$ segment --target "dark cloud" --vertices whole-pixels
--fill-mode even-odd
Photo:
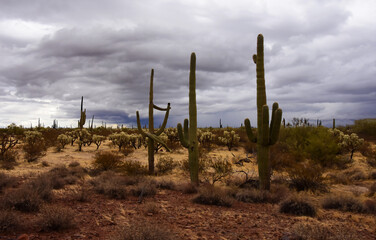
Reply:
[[[234,1],[230,3],[223,1],[127,1],[113,0],[104,2],[84,0],[80,1],[17,1],[3,0],[0,12],[0,52],[3,60],[0,64],[0,99],[8,106],[0,111],[0,125],[4,126],[12,122],[27,124],[40,117],[52,123],[52,119],[58,119],[62,125],[75,125],[79,114],[79,99],[84,95],[88,116],[95,115],[98,122],[104,121],[110,124],[135,124],[135,112],[139,109],[143,124],[147,122],[150,70],[154,68],[154,103],[164,107],[169,101],[172,107],[168,126],[175,126],[177,122],[182,122],[188,113],[189,58],[192,51],[197,54],[197,102],[199,114],[199,124],[203,126],[218,125],[219,117],[228,125],[239,126],[247,116],[255,120],[256,89],[255,66],[251,59],[256,50],[256,38],[258,33],[263,33],[265,40],[265,56],[266,84],[269,106],[275,101],[279,102],[286,118],[301,117],[328,119],[354,119],[358,117],[373,117],[376,112],[369,104],[375,101],[376,89],[374,78],[376,71],[376,38],[375,18],[365,17],[375,5],[372,1],[350,2],[344,0],[299,2],[294,0],[288,4],[277,1],[266,2]],[[157,122],[163,120],[164,113],[155,112]]]

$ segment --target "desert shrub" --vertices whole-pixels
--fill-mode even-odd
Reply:
[[[74,168],[72,167],[76,167],[80,166],[80,163],[76,161],[74,161],[68,164],[70,165],[67,166]]]
[[[316,208],[308,199],[301,196],[291,196],[285,200],[280,203],[279,210],[282,213],[284,213],[299,216],[308,216],[312,217],[316,216],[316,212],[317,212]]]
[[[160,210],[160,206],[157,204],[153,202],[148,202],[144,204],[143,209],[144,213],[147,215],[153,215],[158,214]]]
[[[148,173],[148,171],[147,166],[143,165],[140,161],[134,160],[125,160],[121,167],[121,171],[126,173],[129,175],[144,175]]]
[[[309,190],[314,192],[317,191],[326,191],[327,189],[326,185],[323,183],[322,172],[322,168],[318,165],[309,163],[308,161],[304,163],[299,163],[292,167],[287,170],[288,174],[290,178],[290,187],[295,189],[298,191],[305,191]]]
[[[123,156],[120,154],[110,151],[100,151],[102,152],[97,152],[94,157],[94,161],[93,164],[94,168],[104,171],[112,170],[116,170],[120,168],[123,164]]]
[[[37,131],[26,131],[25,134],[25,141],[23,147],[23,149],[25,153],[25,157],[28,162],[32,162],[37,160],[39,158],[44,155],[44,151],[46,150],[46,147],[44,139],[41,133]]]
[[[163,178],[164,179],[160,179],[156,181],[156,184],[157,188],[162,189],[174,190],[176,188],[175,184],[172,180],[168,180]]]
[[[14,167],[18,165],[17,160],[19,155],[17,151],[12,149],[13,150],[8,150],[1,155],[0,158],[0,168],[8,170],[10,170],[14,169]]]
[[[209,156],[205,162],[206,167],[203,176],[207,182],[214,185],[217,181],[220,181],[231,175],[233,173],[233,169],[232,164],[228,159],[228,158],[219,157],[211,158]]]
[[[72,191],[72,196],[74,200],[81,202],[88,202],[91,194],[87,186],[82,186]]]
[[[9,187],[13,187],[17,185],[18,178],[12,176],[2,172],[0,172],[0,193],[2,193],[5,188]]]
[[[341,228],[333,226],[328,226],[322,223],[318,222],[298,222],[292,226],[291,232],[293,237],[289,239],[310,240],[348,240],[359,239],[359,237],[356,237],[352,231],[346,228]]]
[[[178,190],[179,190],[185,194],[194,194],[198,192],[198,189],[194,184],[190,183],[183,183],[185,184],[181,184],[178,186]]]
[[[28,181],[22,185],[21,184],[21,189],[25,188],[26,189],[32,189],[39,197],[41,199],[45,201],[51,201],[52,199],[52,191],[51,176],[48,174],[41,174],[35,178]]]
[[[371,179],[376,179],[376,171],[372,171],[369,176]]]
[[[271,146],[270,149],[270,157],[271,169],[273,169],[273,171],[284,171],[288,168],[290,168],[299,161],[295,159],[295,155],[290,152],[289,149],[288,144],[284,143],[277,142],[277,143]]]
[[[278,203],[283,199],[289,194],[289,190],[285,186],[281,185],[277,186],[273,186],[270,191],[268,191],[256,189],[250,188],[252,189],[242,189],[236,193],[236,194],[235,198],[239,201],[250,203]]]
[[[208,185],[210,186],[205,186],[199,189],[199,193],[198,194],[192,201],[195,203],[207,205],[214,205],[227,207],[231,207],[234,203],[234,199],[231,197],[227,191],[221,188]]]
[[[74,227],[74,218],[75,214],[74,211],[68,208],[63,207],[59,206],[46,206],[41,209],[41,215],[40,226],[46,231],[59,231],[69,229]]]
[[[343,174],[352,182],[355,181],[364,180],[368,178],[368,177],[367,173],[360,168],[356,167],[354,168],[352,168],[344,170],[342,173]]]
[[[131,223],[119,228],[115,234],[111,239],[116,240],[171,240],[178,239],[175,234],[170,231],[166,226],[153,223],[149,223],[144,221],[141,223],[131,222]]]
[[[20,218],[15,212],[7,210],[1,210],[0,213],[0,233],[3,233],[13,231],[17,229],[21,226],[21,220]]]
[[[102,194],[114,199],[125,199],[128,195],[127,189],[126,189],[125,185],[124,178],[112,172],[105,172],[91,181],[91,183],[94,187],[94,189],[97,193]]]
[[[352,128],[354,132],[359,134],[363,136],[368,138],[373,139],[376,137],[376,119],[362,119],[360,120],[356,120],[353,125]]]
[[[175,162],[174,162],[173,158],[168,156],[163,156],[165,157],[160,157],[156,165],[158,175],[162,175],[170,173],[176,168],[178,164]]]
[[[131,189],[131,192],[133,196],[139,197],[141,198],[150,196],[154,196],[157,192],[157,187],[155,182],[150,180],[144,180],[146,181],[141,181]]]
[[[8,193],[4,195],[1,205],[9,209],[13,209],[18,210],[24,212],[35,212],[39,211],[39,209],[43,201],[42,200],[38,194],[38,192],[28,187],[22,187],[18,189]]]
[[[363,156],[368,157],[373,157],[375,156],[375,152],[372,148],[372,146],[370,142],[364,141],[364,142],[358,149],[358,150]]]
[[[365,210],[364,206],[360,200],[351,195],[347,194],[332,194],[322,199],[321,204],[324,209],[335,209],[346,212],[355,212],[360,213],[365,212]]]

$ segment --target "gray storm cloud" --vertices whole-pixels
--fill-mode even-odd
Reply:
[[[75,125],[79,116],[79,98],[84,95],[88,116],[95,115],[99,125],[103,120],[109,124],[135,124],[135,113],[138,109],[144,119],[147,115],[150,69],[155,68],[154,98],[155,104],[163,106],[170,101],[172,108],[168,126],[174,126],[188,115],[188,85],[189,57],[191,52],[197,52],[197,100],[200,126],[218,126],[219,117],[225,125],[239,126],[246,117],[255,120],[255,67],[250,58],[255,51],[257,33],[263,33],[265,40],[266,85],[269,104],[277,100],[284,112],[284,118],[301,117],[327,119],[354,119],[375,116],[376,85],[375,81],[376,65],[376,19],[371,16],[376,4],[372,1],[349,1],[343,0],[302,2],[298,1],[230,1],[122,1],[118,0],[104,1],[17,1],[3,0],[0,12],[0,53],[2,57],[0,64],[0,126],[6,126],[12,122],[28,126],[39,118],[49,126],[55,118],[64,126]],[[164,114],[156,115],[160,121]]]

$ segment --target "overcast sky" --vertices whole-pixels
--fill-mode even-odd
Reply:
[[[142,0],[138,1],[124,0],[16,0],[0,0],[0,126],[4,127],[13,122],[27,126],[36,125],[39,117],[47,127],[56,118],[61,126],[76,126],[80,111],[80,100],[83,95],[88,118],[95,114],[95,123],[98,127],[102,121],[115,124],[135,125],[135,114],[138,109],[144,122],[147,118],[150,69],[155,68],[154,87],[154,103],[164,108],[169,101],[172,108],[167,126],[174,126],[188,116],[188,86],[190,54],[195,51],[197,58],[197,92],[198,124],[203,127],[208,126],[218,127],[220,117],[224,126],[238,126],[248,117],[254,127],[256,116],[256,74],[252,56],[256,51],[256,40],[259,33],[264,34],[267,99],[270,107],[274,101],[279,102],[284,118],[303,117],[311,119],[356,119],[376,116],[376,0],[290,0],[286,1],[238,0]],[[164,112],[155,111],[157,127],[162,120]]]

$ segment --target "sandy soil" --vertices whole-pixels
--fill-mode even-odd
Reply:
[[[159,190],[154,197],[146,199],[140,204],[137,197],[130,197],[125,200],[114,200],[93,192],[90,193],[89,202],[79,202],[73,199],[73,190],[79,186],[68,186],[61,190],[54,190],[54,199],[50,205],[69,207],[76,213],[74,220],[77,226],[71,230],[60,232],[42,232],[36,220],[39,214],[32,214],[20,213],[26,222],[30,223],[23,232],[9,233],[0,237],[0,239],[15,239],[19,234],[26,233],[32,239],[110,239],[120,226],[136,222],[158,224],[168,227],[172,231],[177,234],[177,239],[279,239],[290,230],[295,223],[302,222],[320,222],[330,227],[347,229],[353,231],[359,239],[376,239],[376,223],[375,216],[364,214],[345,213],[333,210],[326,210],[320,209],[317,217],[313,218],[307,217],[297,217],[279,213],[278,205],[268,204],[252,204],[237,202],[230,208],[215,206],[209,206],[196,204],[191,201],[194,196],[173,190]],[[76,146],[69,146],[61,152],[56,152],[51,148],[44,157],[35,163],[23,162],[13,170],[6,173],[26,178],[49,170],[61,164],[67,165],[76,160],[84,167],[91,167],[96,146],[84,147],[83,152],[78,152]],[[230,152],[224,148],[218,148],[211,152],[210,156],[233,158],[233,154],[238,158],[246,157],[244,151],[240,149]],[[156,154],[156,160],[163,156],[170,156],[174,159],[179,161],[187,158],[187,152],[185,148],[171,153],[163,152]],[[144,148],[131,153],[127,158],[147,162],[147,152]],[[146,203],[157,203],[158,213],[152,214],[145,214]],[[354,191],[352,186],[336,185],[332,188],[341,191]],[[242,170],[255,171],[255,165],[251,163]],[[182,179],[188,181],[187,177],[179,172],[175,179]],[[100,147],[100,150],[110,150],[109,144],[107,143]],[[43,161],[47,162],[49,166],[45,167],[41,166]],[[317,199],[321,196],[312,196]],[[359,160],[362,156],[356,156]]]

